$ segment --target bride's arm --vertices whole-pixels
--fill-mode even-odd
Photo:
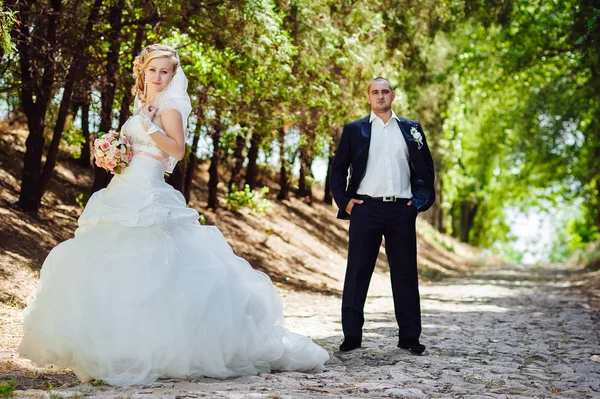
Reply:
[[[185,156],[185,148],[184,127],[183,127],[181,114],[175,110],[169,110],[164,112],[156,119],[160,119],[160,123],[156,123],[166,132],[166,135],[158,131],[150,135],[160,149],[180,161]]]

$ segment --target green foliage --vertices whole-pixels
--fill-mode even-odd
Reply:
[[[237,190],[234,185],[231,191],[226,198],[227,209],[235,211],[245,208],[260,214],[267,214],[272,208],[272,203],[268,198],[264,198],[269,191],[268,187],[263,187],[258,191],[253,190],[246,184],[243,190]]]
[[[76,197],[76,203],[82,208],[84,208],[86,204],[89,199],[90,195],[82,192],[83,193],[79,193]]]
[[[569,236],[569,248],[573,251],[580,250],[588,243],[594,242],[599,236],[598,228],[590,222],[592,221],[584,216],[584,218],[570,220],[566,227],[567,232]]]
[[[70,148],[66,150],[66,155],[74,159],[78,159],[81,155],[80,151],[81,145],[85,143],[85,138],[82,133],[81,129],[70,128],[63,131],[63,135],[61,137],[61,141]]]
[[[511,240],[505,214],[507,207],[525,208],[582,198],[582,217],[570,223],[555,252],[559,257],[596,239],[600,225],[600,79],[600,10],[590,2],[538,0],[488,1],[376,0],[365,2],[343,2],[331,0],[256,0],[236,2],[207,2],[159,0],[149,8],[134,2],[124,2],[116,99],[113,105],[115,116],[131,84],[131,65],[136,44],[169,43],[179,50],[182,66],[188,76],[194,111],[191,128],[226,158],[240,153],[238,145],[248,137],[258,139],[262,159],[276,159],[277,149],[288,173],[299,158],[307,175],[302,185],[311,186],[310,166],[316,158],[331,156],[345,122],[367,115],[368,109],[364,96],[367,81],[376,76],[386,76],[396,88],[395,112],[422,122],[436,163],[437,178],[441,188],[441,220],[447,232],[478,246],[504,251],[514,260],[523,256],[509,251]],[[64,38],[51,53],[56,55],[51,105],[45,119],[47,132],[51,132],[58,110],[58,99],[74,56],[75,32],[81,32],[94,2],[86,0],[78,2],[66,1],[60,14],[59,37]],[[107,39],[112,28],[107,7],[118,7],[119,3],[111,2],[102,8],[89,47],[92,59],[74,97],[81,101],[79,90],[91,91],[92,125],[97,119],[110,45]],[[7,96],[18,102],[21,85],[19,63],[2,56],[0,80]],[[229,209],[258,208],[266,193],[245,190],[234,191],[226,198]],[[5,49],[14,14],[0,7],[0,47]],[[32,15],[39,26],[49,10],[47,2],[32,2]],[[83,143],[80,131],[67,127],[61,140],[71,146]],[[36,76],[42,76],[44,53],[33,55]]]
[[[15,21],[16,21],[14,12],[4,8],[4,1],[0,0],[0,54],[6,53],[10,52],[14,50],[14,46],[11,42],[10,32]]]
[[[9,380],[1,381],[0,382],[0,397],[5,398],[12,398],[15,390],[16,384],[14,379]]]
[[[497,254],[500,254],[505,261],[511,263],[522,263],[526,252],[525,250],[520,250],[514,247],[511,243],[503,242],[499,242],[495,248],[493,252]]]
[[[593,223],[594,218],[590,217],[589,210],[585,205],[571,205],[567,207],[569,218],[559,221],[561,227],[557,229],[552,245],[549,258],[550,261],[557,263],[575,259],[586,253],[586,248],[597,243],[600,238],[600,233],[597,226]],[[580,261],[584,264],[589,264],[588,261]]]
[[[451,67],[453,72],[454,97],[449,105],[440,147],[444,169],[444,206],[451,221],[464,228],[464,219],[475,209],[476,215],[468,235],[468,242],[487,247],[494,242],[509,242],[503,209],[509,206],[529,207],[584,197],[582,220],[569,226],[571,230],[557,242],[553,258],[564,258],[566,248],[573,250],[593,238],[591,227],[600,225],[598,193],[600,162],[597,147],[600,131],[600,101],[595,93],[600,87],[600,80],[594,70],[598,70],[598,49],[592,45],[600,36],[597,10],[587,2],[513,1],[493,20],[485,19],[477,12],[477,17],[455,30],[450,39],[457,55]],[[565,242],[565,236],[581,240],[578,244]]]
[[[79,146],[84,143],[85,143],[85,138],[82,133],[82,129],[66,129],[63,131],[62,140],[68,145],[74,145]]]

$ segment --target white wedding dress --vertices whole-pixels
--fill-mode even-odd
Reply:
[[[328,352],[308,339],[285,329],[281,299],[268,276],[254,269],[243,259],[235,255],[217,227],[199,225],[197,211],[187,207],[183,195],[164,182],[164,163],[152,157],[167,157],[142,129],[138,115],[134,116],[123,126],[123,133],[130,138],[133,150],[138,152],[121,175],[115,175],[108,187],[92,195],[80,219],[74,238],[60,244],[51,251],[43,265],[36,296],[25,311],[23,339],[19,348],[19,354],[40,366],[51,364],[73,370],[81,380],[98,379],[113,385],[127,385],[149,383],[161,377],[191,378],[203,376],[221,378],[280,370],[318,371],[329,358]]]

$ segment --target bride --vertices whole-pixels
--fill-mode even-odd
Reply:
[[[199,225],[197,211],[187,207],[182,195],[164,182],[164,172],[172,170],[177,160],[183,158],[185,146],[184,133],[191,108],[186,79],[180,66],[177,52],[169,46],[152,45],[145,48],[134,61],[135,92],[136,96],[134,114],[121,129],[130,140],[134,154],[129,166],[119,175],[115,175],[108,187],[94,194],[79,219],[75,237],[60,244],[51,251],[43,265],[35,297],[24,313],[24,337],[19,347],[19,354],[40,366],[51,364],[73,370],[81,381],[102,380],[113,385],[132,385],[152,382],[161,377],[194,378],[202,376],[220,378],[280,370],[319,371],[330,357],[327,352],[308,338],[286,330],[280,297],[268,276],[252,268],[244,259],[237,257],[216,227]]]

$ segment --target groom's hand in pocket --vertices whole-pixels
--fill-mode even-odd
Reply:
[[[365,201],[362,200],[352,198],[345,209],[348,214],[350,215],[355,204],[361,204]]]
[[[407,202],[407,207],[410,208],[414,208],[415,215],[417,215],[419,212],[414,203],[412,199]]]

